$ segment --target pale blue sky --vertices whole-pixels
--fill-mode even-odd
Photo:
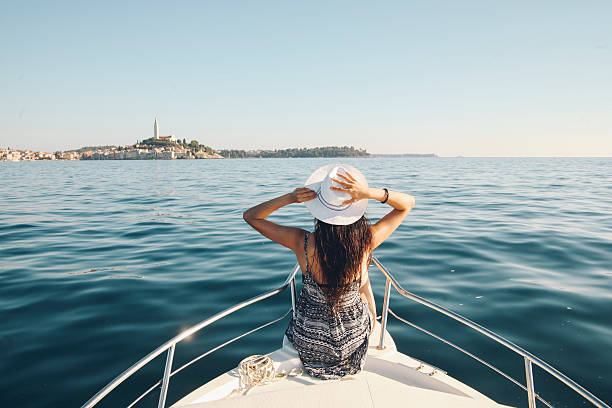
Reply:
[[[0,13],[0,146],[52,151],[101,144],[126,144],[151,136],[155,116],[160,121],[160,133],[198,140],[215,148],[277,148],[350,144],[377,153],[435,153],[447,156],[612,156],[612,1],[320,1],[68,2],[63,1],[3,1]]]

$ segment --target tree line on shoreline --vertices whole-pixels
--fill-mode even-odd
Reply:
[[[268,150],[248,150],[228,149],[216,150],[217,153],[226,158],[290,158],[345,157],[370,157],[370,154],[364,149],[358,149],[351,146],[330,146],[326,147],[302,148],[295,148]]]

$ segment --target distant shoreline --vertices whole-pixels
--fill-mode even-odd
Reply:
[[[398,157],[398,158],[405,157],[435,157],[435,158],[439,157],[439,156],[433,153],[425,154],[418,154],[404,153],[402,154],[370,154],[370,157],[391,157],[389,158]]]
[[[311,156],[289,157],[261,157],[257,156],[245,157],[225,157],[226,160],[239,159],[292,159],[315,158],[357,158],[361,159],[380,158],[439,158],[439,156],[435,154],[371,154],[368,156]]]
[[[368,156],[311,156],[289,157],[263,157],[259,156],[241,157],[224,157],[217,155],[209,155],[201,157],[172,157],[164,155],[157,155],[154,153],[141,154],[135,157],[130,157],[111,155],[106,155],[99,153],[95,153],[91,156],[78,158],[74,157],[69,158],[55,157],[51,154],[45,154],[43,155],[37,155],[29,157],[10,158],[4,157],[0,157],[0,162],[20,162],[43,161],[47,162],[68,161],[124,161],[147,160],[191,160],[196,159],[213,160],[217,159],[228,160],[245,159],[249,160],[270,159],[297,159],[320,158],[324,159],[355,158],[363,159],[378,158],[438,158],[437,154],[372,154]]]
[[[267,150],[213,149],[194,140],[187,144],[186,140],[161,140],[150,138],[132,145],[118,146],[90,146],[68,151],[46,152],[6,148],[0,148],[0,161],[56,161],[79,160],[164,160],[187,159],[230,159],[245,158],[250,159],[273,158],[406,158],[438,157],[435,153],[421,154],[412,153],[372,154],[365,150],[351,146],[331,146],[307,148],[293,148],[273,150]]]

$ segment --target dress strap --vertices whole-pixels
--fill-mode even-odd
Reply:
[[[304,248],[306,264],[306,273],[310,273],[310,269],[308,259],[307,244],[308,246],[308,239],[310,232],[306,231],[305,236],[304,244]]]

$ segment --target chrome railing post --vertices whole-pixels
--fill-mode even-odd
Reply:
[[[381,331],[378,349],[384,349],[384,336],[386,329],[389,306],[390,297],[391,281],[388,277],[386,280],[385,293],[384,297],[382,314],[381,323]]]
[[[535,395],[533,375],[532,368],[532,364],[530,360],[526,357],[524,357],[525,367],[526,381],[526,385],[528,394],[528,398],[529,408],[536,408],[536,400]]]
[[[173,344],[168,351],[162,382],[161,387],[159,400],[158,404],[158,408],[164,408],[165,406],[169,380],[173,361],[173,357],[175,349],[175,345]]]
[[[292,279],[290,284],[291,294],[291,298],[292,306],[293,316],[295,316],[296,308],[296,289],[295,274]]]

